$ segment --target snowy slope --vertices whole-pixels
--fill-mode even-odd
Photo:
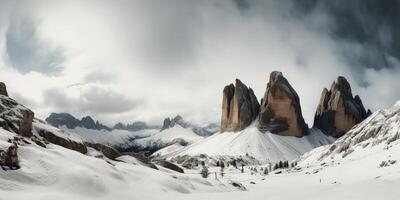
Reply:
[[[21,168],[17,170],[0,170],[0,199],[26,199],[28,194],[30,199],[133,199],[145,199],[168,193],[178,193],[211,192],[232,190],[232,188],[227,187],[217,182],[213,183],[203,179],[198,175],[195,176],[180,174],[158,166],[161,170],[157,170],[137,164],[139,163],[135,158],[123,156],[119,159],[125,162],[119,162],[106,159],[105,160],[93,157],[52,144],[48,144],[46,148],[41,147],[32,142],[29,144],[20,144],[18,150],[18,154]],[[0,128],[0,144],[7,143],[8,138],[12,138],[16,135]],[[94,149],[91,149],[89,154],[93,154]]]
[[[181,142],[185,143],[189,143],[189,144],[203,139],[204,137],[200,136],[195,133],[189,128],[184,128],[178,125],[171,128],[166,129],[162,131],[152,135],[149,137],[139,139],[135,141],[136,143],[141,145],[144,146],[150,146],[154,144],[155,143],[160,143],[164,144],[169,143],[177,143]]]
[[[177,156],[205,154],[209,156],[229,156],[237,157],[246,155],[246,154],[255,158],[262,163],[277,162],[283,160],[291,160],[314,148],[324,145],[332,143],[334,139],[326,136],[321,132],[319,130],[311,129],[309,135],[300,138],[294,137],[281,136],[267,132],[268,133],[261,133],[254,124],[252,126],[242,131],[235,133],[231,132],[217,133],[211,136],[182,149],[176,151],[162,156],[169,158],[177,157]]]
[[[359,159],[364,159],[375,154],[379,154],[383,152],[392,151],[391,148],[400,148],[400,123],[400,100],[394,106],[388,109],[377,111],[365,120],[354,127],[334,143],[330,145],[316,149],[304,155],[301,159],[302,162],[308,164],[326,162],[347,162]]]
[[[81,127],[77,127],[73,129],[69,129],[63,126],[59,128],[65,131],[75,133],[81,137],[85,142],[99,143],[112,146],[127,146],[131,145],[132,141],[137,138],[147,137],[160,132],[156,129],[148,129],[137,131],[131,131],[114,129],[113,131],[101,130],[89,129]]]

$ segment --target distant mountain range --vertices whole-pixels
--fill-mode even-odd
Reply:
[[[91,116],[86,116],[79,120],[79,119],[68,113],[51,113],[50,116],[45,119],[48,123],[56,127],[60,127],[65,126],[69,129],[74,129],[77,127],[82,127],[87,129],[100,130],[104,130],[109,131],[116,130],[139,131],[149,129],[160,129],[160,131],[170,128],[175,127],[173,126],[178,125],[184,128],[191,128],[193,132],[201,136],[208,136],[214,133],[219,131],[219,125],[212,123],[207,125],[203,127],[186,121],[179,115],[173,118],[169,118],[169,117],[165,119],[163,125],[148,125],[146,122],[138,121],[126,124],[120,122],[116,123],[113,127],[109,127],[92,118]]]
[[[89,129],[100,130],[104,130],[108,131],[115,130],[119,130],[138,131],[148,129],[160,129],[161,127],[162,126],[154,125],[148,125],[144,122],[139,122],[141,121],[130,123],[132,124],[124,124],[120,122],[119,122],[112,127],[109,127],[92,118],[91,116],[86,116],[79,120],[79,119],[68,113],[51,113],[50,116],[45,119],[48,123],[56,127],[66,126],[69,129],[73,129],[77,127],[81,127]]]

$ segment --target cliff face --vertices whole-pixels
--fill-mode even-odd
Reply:
[[[301,136],[306,135],[308,131],[308,127],[303,118],[299,98],[296,92],[286,79],[281,72],[274,71],[270,75],[270,79],[267,85],[267,88],[264,97],[261,102],[261,108],[259,122],[259,128],[261,132],[270,131],[276,134],[280,135],[289,136]]]
[[[357,95],[353,98],[351,87],[347,80],[344,77],[338,76],[337,81],[332,83],[330,90],[324,88],[322,92],[320,100],[315,114],[314,121],[314,126],[318,128],[328,135],[335,137],[340,137],[349,130],[355,125],[362,121],[370,115],[370,110],[366,111],[359,96]]]
[[[231,84],[226,86],[223,91],[222,111],[221,124],[221,132],[228,131],[234,131],[234,132],[242,130],[251,124],[257,117],[259,112],[260,106],[255,95],[254,94],[253,89],[249,88],[238,79],[235,80],[235,85]]]
[[[0,95],[8,96],[8,91],[7,93],[6,85],[2,82],[0,82]]]

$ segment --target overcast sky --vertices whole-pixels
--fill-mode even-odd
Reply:
[[[263,96],[270,72],[274,70],[282,71],[299,95],[304,116],[308,124],[312,126],[313,117],[322,89],[329,86],[341,74],[349,80],[354,94],[359,94],[366,107],[375,110],[390,106],[400,99],[400,4],[395,1],[355,0],[297,1],[292,0],[260,1],[240,0],[218,1],[163,0],[155,1],[6,1],[0,0],[0,80],[7,84],[10,95],[34,110],[37,117],[45,119],[50,112],[69,112],[79,117],[90,115],[110,125],[118,121],[129,122],[139,120],[160,124],[163,118],[180,114],[190,120],[200,123],[219,122],[220,118],[223,87],[238,78],[254,90],[258,99]]]

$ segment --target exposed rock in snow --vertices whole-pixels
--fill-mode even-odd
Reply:
[[[0,82],[0,95],[8,96],[8,91],[7,93],[6,85],[2,82]]]
[[[230,131],[236,132],[244,129],[250,125],[257,117],[259,112],[260,106],[258,101],[252,89],[249,88],[238,79],[235,80],[235,85],[231,84],[225,87],[223,91],[222,109],[221,126],[221,132]]]
[[[15,169],[19,168],[18,161],[18,156],[17,151],[18,147],[16,143],[11,143],[7,144],[3,142],[0,141],[2,143],[0,146],[0,165],[3,169],[6,165],[9,169]]]
[[[98,151],[103,153],[103,155],[110,159],[114,160],[118,157],[121,156],[121,153],[117,150],[113,148],[102,144],[96,143],[91,143],[85,142],[84,144],[89,147],[91,147],[97,150]]]
[[[366,111],[359,96],[357,94],[353,99],[353,96],[350,85],[344,77],[339,76],[336,82],[333,82],[329,91],[325,88],[323,89],[318,107],[317,108],[314,119],[314,126],[318,128],[328,135],[335,137],[339,137],[352,128],[356,124],[360,122],[366,118],[370,114],[370,110]]]
[[[276,134],[287,136],[301,136],[306,135],[308,131],[308,127],[303,118],[300,104],[300,100],[296,92],[286,79],[281,72],[274,71],[270,74],[270,78],[266,90],[264,97],[261,102],[261,108],[259,120],[259,128],[261,132],[269,131]]]
[[[32,136],[32,122],[34,117],[34,113],[29,109],[19,104],[13,99],[6,96],[0,95],[0,126],[6,130],[19,134],[23,136],[28,137]]]
[[[51,125],[44,124],[38,121],[34,123],[34,128],[38,135],[42,137],[48,141],[49,142],[63,147],[69,149],[80,152],[80,153],[85,154],[88,152],[86,145],[84,145],[82,140],[76,135],[69,136],[64,132],[54,127],[49,126]]]
[[[181,173],[184,173],[184,170],[180,167],[170,162],[163,160],[159,160],[155,162],[157,164],[168,169]]]

